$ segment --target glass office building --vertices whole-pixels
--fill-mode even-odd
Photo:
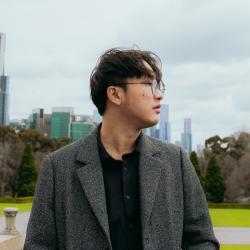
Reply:
[[[51,138],[56,139],[65,138],[69,138],[70,136],[70,128],[69,130],[70,122],[70,113],[68,112],[53,112],[51,116]]]
[[[95,125],[90,123],[76,122],[72,122],[70,128],[71,134],[71,138],[73,142],[83,138],[92,131],[95,126]]]
[[[50,135],[52,139],[70,138],[70,124],[74,116],[74,112],[72,107],[54,107],[52,108],[51,121],[51,131]]]

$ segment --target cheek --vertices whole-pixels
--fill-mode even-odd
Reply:
[[[138,93],[129,98],[128,102],[128,106],[133,108],[135,107],[139,107],[139,105],[146,106],[144,105],[148,104],[152,102],[152,95],[149,95],[151,94],[144,92],[140,92],[142,93]]]

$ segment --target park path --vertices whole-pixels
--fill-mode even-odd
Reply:
[[[233,245],[239,244],[237,245],[250,245],[250,227],[244,227],[246,228],[240,227],[215,227],[214,230],[216,236],[220,243],[221,244],[228,245],[232,244]]]
[[[242,245],[240,244],[250,245],[250,227],[246,228],[238,227],[215,227],[214,230],[216,236],[220,243],[221,244],[237,244]],[[17,229],[21,234],[24,240],[25,239],[28,220],[30,215],[30,212],[26,212],[24,213],[20,213],[17,215],[16,222],[16,227]],[[2,231],[3,230],[5,226],[5,222],[4,217],[0,217],[0,231]]]

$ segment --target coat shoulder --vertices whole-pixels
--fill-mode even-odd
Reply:
[[[155,148],[159,151],[167,153],[170,156],[179,156],[180,158],[181,147],[176,145],[172,143],[162,141],[158,139],[151,137],[147,135],[145,135],[146,138],[149,143]]]
[[[83,143],[83,140],[79,140],[79,141],[74,142],[67,145],[55,151],[50,153],[49,156],[50,154],[51,159],[55,160],[57,159],[70,158],[76,155],[79,150],[79,149]]]

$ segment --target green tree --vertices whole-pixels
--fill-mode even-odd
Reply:
[[[19,168],[23,153],[24,148],[23,144],[17,135],[14,129],[9,126],[0,126],[0,197],[15,195],[15,190],[16,176]]]
[[[213,202],[218,203],[223,202],[224,198],[225,188],[226,190],[225,185],[224,179],[221,173],[219,163],[216,157],[212,156],[209,161],[208,163],[207,172],[205,178],[205,185],[204,185],[206,197],[209,202]]]
[[[195,169],[197,175],[199,179],[202,186],[203,188],[204,186],[204,178],[201,172],[201,168],[199,162],[198,157],[195,151],[192,151],[190,155],[190,159]]]
[[[18,197],[23,197],[32,196],[34,195],[36,183],[38,175],[38,171],[36,166],[35,163],[35,159],[33,153],[32,146],[31,144],[27,144],[25,148],[20,168],[19,169],[19,173],[17,179],[17,187]]]

